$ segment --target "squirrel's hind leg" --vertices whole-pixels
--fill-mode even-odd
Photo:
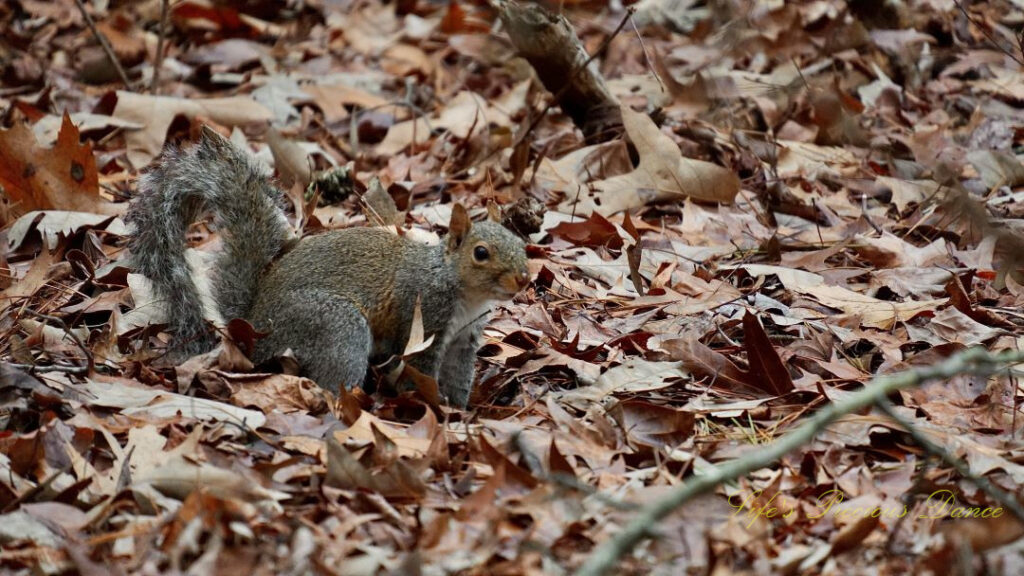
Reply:
[[[326,293],[306,290],[287,293],[270,307],[272,311],[255,315],[258,325],[270,331],[269,336],[257,343],[255,360],[259,362],[284,353],[288,349],[292,350],[299,362],[303,375],[309,377],[322,387],[336,393],[343,384],[347,388],[363,384],[367,372],[372,345],[372,334],[366,319],[351,302]]]

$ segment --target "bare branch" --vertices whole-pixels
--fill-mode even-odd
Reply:
[[[913,424],[913,422],[896,412],[892,403],[887,399],[880,399],[874,404],[888,417],[899,425],[910,435],[912,439],[928,453],[938,458],[955,469],[962,477],[976,486],[987,495],[1009,510],[1024,524],[1024,507],[1013,497],[994,485],[985,478],[971,473],[968,465],[945,449],[933,442]]]
[[[167,32],[167,23],[169,12],[169,4],[170,0],[161,0],[161,11],[159,27],[158,42],[156,52],[152,79],[150,88],[150,92],[156,96],[159,92],[160,73],[165,55],[165,44]]]
[[[918,368],[899,373],[877,376],[862,389],[851,394],[842,401],[827,405],[809,418],[801,425],[778,440],[762,447],[748,456],[725,463],[672,489],[666,496],[644,507],[623,530],[598,547],[580,569],[576,572],[576,576],[597,576],[612,570],[620,558],[642,541],[649,537],[659,521],[692,499],[710,491],[722,484],[773,464],[787,454],[808,443],[828,425],[840,417],[854,412],[886,399],[888,395],[900,390],[916,387],[929,380],[948,378],[960,374],[991,375],[1011,365],[1024,362],[1024,351],[1015,350],[993,354],[980,347],[967,350],[933,366]]]
[[[95,23],[86,8],[82,0],[75,0],[77,6],[90,30],[101,46],[110,61],[118,73],[127,90],[132,90],[132,85],[120,62],[107,39],[96,27]]]

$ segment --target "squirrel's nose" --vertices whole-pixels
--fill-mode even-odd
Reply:
[[[530,281],[528,272],[523,271],[516,278],[516,283],[520,289],[524,288],[528,285]]]

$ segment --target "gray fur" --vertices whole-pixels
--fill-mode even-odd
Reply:
[[[187,228],[207,206],[213,208],[216,224],[224,233],[224,250],[218,259],[214,288],[219,310],[225,320],[244,317],[251,305],[260,273],[281,249],[288,236],[288,228],[280,209],[280,191],[267,183],[256,161],[214,132],[205,128],[199,144],[186,150],[172,148],[165,151],[159,163],[140,180],[139,191],[126,216],[135,227],[129,242],[133,267],[151,280],[158,299],[165,303],[168,323],[175,335],[168,355],[176,361],[212,349],[218,340],[205,325],[198,292],[185,256],[184,238]]]
[[[369,325],[357,307],[350,302],[326,292],[315,289],[303,288],[282,294],[271,317],[264,317],[267,323],[260,323],[269,333],[265,339],[258,341],[254,357],[257,362],[267,361],[291,349],[298,360],[304,374],[323,387],[336,393],[342,385],[348,388],[362,384],[367,374],[373,339]]]
[[[257,329],[270,332],[271,336],[258,342],[253,358],[256,363],[268,360],[311,336],[304,336],[307,326],[324,323],[321,318],[333,315],[336,308],[346,304],[359,311],[362,322],[356,322],[348,315],[332,322],[335,332],[316,339],[319,343],[317,354],[335,356],[343,365],[362,364],[364,373],[368,360],[379,364],[402,353],[407,342],[418,295],[421,300],[424,330],[439,342],[447,326],[447,319],[457,303],[460,292],[456,270],[446,263],[442,246],[426,246],[392,234],[382,229],[352,228],[330,232],[307,238],[273,265],[263,280],[251,317]],[[420,353],[412,365],[435,378],[443,349],[435,345]],[[372,344],[368,351],[352,344],[353,339],[361,345],[363,328],[369,326]],[[331,377],[317,380],[321,386],[336,391],[341,378]],[[399,265],[388,255],[404,255]],[[361,383],[360,379],[341,382],[348,386]],[[301,301],[299,306],[286,305],[293,300]],[[295,350],[303,366],[303,357]]]
[[[475,372],[474,362],[465,360],[474,358],[480,346],[480,339],[487,320],[485,316],[456,333],[446,347],[445,357],[440,367],[437,378],[438,382],[444,382],[447,399],[449,404],[455,406],[466,406],[468,402],[472,388]]]
[[[283,254],[279,254],[290,235],[280,207],[280,192],[268,184],[249,156],[216,134],[205,134],[200,144],[186,151],[173,150],[141,181],[140,194],[128,213],[136,227],[130,245],[136,269],[151,279],[159,297],[166,302],[178,358],[210,349],[216,342],[203,323],[199,297],[184,256],[183,238],[187,227],[204,205],[214,209],[217,225],[224,233],[224,251],[218,259],[214,290],[223,319],[244,318],[269,336],[257,341],[252,359],[259,364],[292,349],[304,373],[331,391],[363,383],[370,362],[380,364],[404,353],[419,299],[425,333],[434,337],[433,344],[409,362],[421,372],[437,380],[442,393],[456,406],[465,406],[473,381],[475,355],[490,302],[511,297],[526,278],[525,243],[494,221],[471,224],[461,206],[457,206],[448,240],[443,245],[427,246],[381,229],[363,228],[339,230],[305,238]],[[473,248],[484,246],[490,251],[487,259],[477,260]]]

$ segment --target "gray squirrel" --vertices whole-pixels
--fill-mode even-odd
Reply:
[[[348,228],[295,240],[283,214],[281,192],[267,181],[255,160],[212,129],[204,127],[199,143],[184,149],[168,149],[154,168],[141,177],[138,194],[128,210],[128,221],[134,225],[129,244],[133,267],[151,280],[157,298],[165,304],[169,326],[175,334],[168,352],[175,361],[212,349],[218,341],[204,323],[201,300],[185,255],[185,231],[204,209],[211,209],[223,238],[223,251],[217,258],[213,283],[215,301],[224,321],[240,317],[268,336],[257,341],[251,359],[258,364],[292,349],[304,374],[331,391],[362,384],[371,362],[378,363],[403,353],[419,300],[425,334],[435,336],[430,346],[412,358],[410,365],[436,380],[449,405],[465,407],[473,382],[476,352],[491,303],[510,299],[529,282],[524,241],[493,220],[473,224],[461,204],[454,205],[447,235],[439,246],[422,244],[380,228]]]

